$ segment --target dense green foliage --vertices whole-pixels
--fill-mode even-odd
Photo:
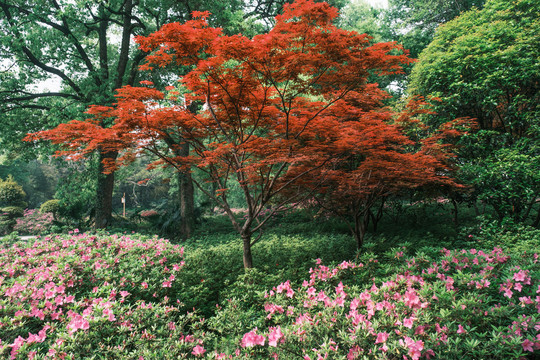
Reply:
[[[10,174],[5,180],[0,179],[0,235],[9,234],[13,229],[16,223],[16,218],[23,216],[24,208],[28,205],[25,201],[26,195],[22,187],[14,179]]]
[[[0,179],[0,206],[25,206],[24,201],[26,197],[26,194],[21,186],[14,180],[12,176],[7,176],[9,177],[5,180]]]
[[[526,221],[534,208],[540,191],[540,155],[538,146],[540,139],[540,64],[538,60],[540,53],[538,45],[540,41],[540,8],[536,1],[523,0],[513,1],[492,0],[487,2],[482,10],[472,10],[445,24],[438,30],[434,40],[422,53],[411,75],[410,93],[437,96],[441,100],[431,121],[437,122],[464,116],[476,118],[480,130],[461,140],[463,146],[458,154],[461,179],[474,187],[471,201],[481,200],[492,206],[500,219],[509,216],[518,221]]]
[[[384,14],[384,22],[390,37],[402,43],[404,47],[410,50],[412,56],[416,58],[420,53],[432,40],[438,26],[447,22],[455,18],[464,12],[473,8],[481,8],[486,0],[456,0],[452,1],[442,0],[389,0],[389,8]]]

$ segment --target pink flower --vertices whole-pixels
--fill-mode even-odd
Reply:
[[[531,341],[527,339],[522,343],[523,350],[526,351],[533,352],[534,350],[533,345],[534,347],[534,342]]]
[[[72,333],[80,329],[85,330],[89,329],[89,322],[80,315],[76,313],[72,315],[71,320],[67,327],[68,331]]]
[[[405,305],[410,307],[411,308],[419,308],[420,306],[420,299],[417,295],[415,290],[414,289],[410,289],[405,293],[404,297],[404,301]]]
[[[198,345],[193,348],[192,354],[196,356],[203,355],[205,352],[206,351],[202,346]]]
[[[457,333],[460,334],[467,333],[467,332],[463,327],[462,325],[458,325],[458,328]]]
[[[268,336],[268,342],[269,346],[271,346],[276,347],[279,340],[283,335],[281,331],[280,326],[276,327],[278,328],[272,327],[270,327],[270,332]],[[262,346],[264,344],[264,340],[263,338],[263,342]]]
[[[408,354],[410,355],[413,360],[417,360],[420,358],[421,354],[421,350],[423,350],[424,346],[424,342],[420,340],[415,342],[414,340],[406,336],[404,337],[405,341],[404,343],[403,340],[399,340],[400,345],[408,348],[409,350]]]
[[[521,270],[518,272],[513,274],[513,278],[515,281],[519,281],[522,282],[526,280],[527,274],[522,270]]]
[[[411,329],[413,325],[413,320],[415,320],[411,317],[412,318],[407,318],[403,320],[403,326],[407,327],[407,328]]]
[[[260,345],[263,346],[265,342],[265,337],[261,335],[258,335],[255,333],[256,329],[253,331],[251,331],[245,334],[244,335],[241,341],[241,346],[245,348],[246,347],[251,347],[256,345]]]
[[[378,333],[377,336],[375,343],[375,344],[380,343],[385,343],[387,340],[389,336],[389,334],[385,332],[380,332],[382,333]]]

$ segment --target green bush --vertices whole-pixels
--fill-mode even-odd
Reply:
[[[1,212],[0,214],[0,236],[10,234],[13,230],[16,224],[16,220],[10,218],[6,216],[2,216]]]
[[[60,200],[54,199],[44,202],[40,207],[40,213],[44,214],[47,213],[52,213],[55,218],[57,217],[61,210],[62,205],[61,204]]]
[[[5,180],[0,179],[0,205],[9,206],[15,206],[26,207],[27,204],[24,201],[26,194],[21,186],[15,181],[11,175]]]
[[[20,207],[16,206],[8,206],[0,209],[0,212],[5,216],[12,218],[22,217],[24,214],[24,209]]]
[[[493,220],[483,217],[479,217],[477,225],[465,228],[461,232],[460,236],[471,245],[486,248],[498,246],[516,252],[530,251],[531,248],[537,247],[540,243],[540,229],[525,225],[521,223],[516,223],[507,217],[501,224],[498,220]]]
[[[17,223],[16,218],[22,217],[24,214],[24,209],[20,207],[14,206],[8,206],[0,209],[0,235],[4,235],[9,234],[13,231],[16,224]]]

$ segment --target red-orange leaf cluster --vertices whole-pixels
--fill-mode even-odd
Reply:
[[[125,154],[112,168],[128,161],[140,151],[148,151],[160,158],[155,165],[170,165],[181,171],[189,171],[195,166],[206,174],[206,179],[216,183],[217,192],[211,194],[204,184],[198,184],[200,189],[220,203],[244,241],[244,266],[251,267],[252,234],[261,229],[268,217],[288,203],[307,195],[300,188],[332,188],[343,196],[368,192],[379,194],[379,183],[384,182],[386,188],[409,186],[440,176],[437,171],[441,166],[433,156],[420,152],[409,154],[403,148],[412,141],[401,133],[399,126],[390,124],[394,116],[381,102],[389,95],[367,80],[374,74],[383,75],[400,72],[402,65],[411,62],[399,45],[393,43],[371,44],[368,36],[337,28],[332,23],[338,12],[326,3],[315,3],[310,0],[301,0],[286,6],[270,32],[250,39],[240,35],[226,36],[219,30],[208,26],[206,13],[195,14],[194,19],[183,24],[168,24],[152,35],[135,39],[144,51],[150,52],[143,67],[148,70],[173,64],[191,67],[179,83],[187,95],[181,100],[175,90],[173,99],[150,85],[118,89],[117,102],[111,107],[91,107],[89,111],[95,118],[114,118],[114,125],[106,130],[94,125],[94,120],[75,122],[32,136],[67,144],[66,154],[85,154],[97,148],[114,149]],[[245,197],[247,215],[242,223],[232,213],[227,196],[230,181],[239,183]],[[190,150],[189,156],[179,150],[188,143]]]

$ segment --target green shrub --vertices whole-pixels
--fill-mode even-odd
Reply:
[[[13,231],[16,224],[17,223],[16,218],[22,217],[24,213],[24,209],[20,207],[14,206],[8,206],[0,209],[0,235],[4,235],[9,234]]]
[[[52,213],[55,218],[56,219],[61,210],[62,205],[61,204],[60,200],[54,199],[44,202],[40,207],[40,213],[44,214],[47,213]]]
[[[11,175],[5,180],[0,179],[0,205],[9,206],[15,206],[26,207],[26,203],[24,201],[26,194],[21,186],[15,181]]]
[[[530,251],[531,248],[537,247],[540,243],[540,230],[520,223],[516,223],[510,219],[506,219],[502,223],[496,220],[491,220],[484,217],[479,217],[477,225],[462,229],[460,236],[462,240],[467,242],[468,244],[484,248],[488,248],[498,246],[516,252]]]
[[[24,209],[20,207],[16,206],[8,206],[0,209],[0,212],[5,216],[12,218],[22,217],[24,214]]]
[[[10,218],[6,216],[1,216],[2,214],[0,213],[0,236],[10,234],[13,230],[16,224],[16,220]]]

